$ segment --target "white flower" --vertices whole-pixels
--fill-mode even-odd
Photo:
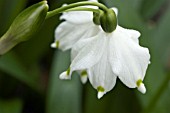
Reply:
[[[150,57],[149,50],[146,48],[140,46],[139,43],[138,39],[140,35],[139,31],[127,29],[117,26],[116,30],[111,33],[106,33],[100,29],[96,35],[88,38],[85,38],[77,42],[72,48],[72,62],[69,69],[69,73],[63,72],[66,74],[61,74],[60,77],[62,79],[70,79],[71,77],[72,72],[75,71],[87,70],[89,80],[92,85],[98,92],[98,98],[100,98],[106,93],[111,90],[115,85],[117,76],[127,87],[132,88],[137,88],[140,92],[145,93],[146,89],[142,81],[143,81],[148,65],[150,62]]]
[[[67,12],[63,13],[63,15],[59,18],[62,20],[66,20],[63,22],[56,28],[55,33],[55,39],[54,43],[51,44],[51,47],[56,48],[58,48],[64,51],[72,48],[72,46],[82,38],[91,37],[97,34],[99,27],[93,23],[92,18],[93,20],[93,14],[92,12],[84,11],[73,11],[71,12]],[[84,6],[86,7],[95,8],[95,9],[98,7],[92,6]],[[88,0],[92,2],[97,2],[97,0]]]
[[[67,12],[63,13],[63,15],[59,18],[62,20],[66,20],[63,22],[56,28],[55,33],[55,39],[53,43],[51,45],[52,48],[58,48],[64,51],[65,51],[72,48],[74,45],[76,43],[81,39],[94,36],[98,33],[101,28],[93,23],[93,14],[92,12],[84,11],[73,11],[71,12]],[[80,75],[82,83],[85,84],[87,81],[87,72],[84,70],[80,70],[82,71],[77,71]],[[97,7],[95,6],[85,6],[83,7],[93,8],[97,9]],[[92,2],[97,2],[97,0],[88,0]],[[63,73],[64,76],[67,73]],[[72,58],[73,60],[73,55]]]

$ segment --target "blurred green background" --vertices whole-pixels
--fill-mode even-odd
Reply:
[[[78,76],[73,76],[71,81],[63,81],[58,79],[58,75],[63,71],[66,70],[70,63],[69,51],[65,52],[50,48],[50,44],[53,42],[54,36],[54,30],[59,23],[59,15],[58,15],[46,20],[41,30],[33,37],[28,41],[18,45],[6,54],[0,57],[0,113],[169,113],[170,111],[170,36],[170,0],[99,0],[109,7],[117,6],[119,10],[118,19],[120,25],[126,28],[138,29],[142,34],[140,38],[140,45],[150,48],[151,58],[151,63],[149,66],[144,82],[147,88],[147,93],[144,95],[139,92],[135,89],[129,89],[118,80],[114,89],[106,94],[102,99],[98,100],[96,94],[96,90],[92,88],[89,82],[83,86],[81,83]],[[22,10],[31,5],[42,0],[0,0],[0,37],[4,34],[14,19]],[[65,3],[71,3],[79,0],[47,0],[51,11]]]

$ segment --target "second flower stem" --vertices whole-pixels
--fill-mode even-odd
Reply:
[[[47,19],[51,17],[56,15],[56,14],[64,12],[65,10],[69,10],[69,9],[81,6],[88,6],[86,5],[96,6],[100,8],[101,10],[106,11],[109,9],[104,5],[100,3],[96,2],[92,2],[86,1],[84,2],[79,2],[70,4],[56,9],[48,12],[46,18]],[[95,11],[95,9],[93,10],[87,10],[90,11]],[[91,8],[90,8],[88,9],[93,9]]]
[[[100,9],[87,8],[83,7],[74,7],[76,8],[72,8],[64,11],[64,12],[75,11],[89,11],[97,13],[101,13],[99,11]]]

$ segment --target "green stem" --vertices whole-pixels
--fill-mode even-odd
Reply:
[[[146,109],[145,109],[140,113],[150,113],[152,110],[156,105],[161,96],[164,92],[167,87],[170,80],[170,73],[167,73],[166,77],[163,82],[161,86],[159,88],[155,95],[154,95]]]
[[[76,8],[72,8],[64,11],[64,12],[75,11],[89,11],[97,13],[100,13],[100,9],[87,8],[83,7],[74,7]]]
[[[64,11],[68,9],[69,9],[81,6],[85,6],[90,5],[99,7],[101,10],[106,11],[109,9],[104,5],[100,3],[96,2],[92,2],[86,1],[84,2],[79,2],[70,4],[56,9],[47,13],[46,19],[51,18],[49,17],[55,16],[55,15]]]

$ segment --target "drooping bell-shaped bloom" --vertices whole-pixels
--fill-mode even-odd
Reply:
[[[72,48],[73,45],[81,39],[83,38],[90,37],[96,35],[99,29],[99,27],[97,25],[93,24],[93,12],[85,11],[73,11],[69,12],[64,12],[60,18],[62,20],[66,20],[63,22],[56,28],[55,33],[55,38],[54,43],[51,44],[51,47],[56,48],[58,48],[64,51]],[[94,8],[96,9],[98,7],[94,6],[83,6],[86,7]],[[88,0],[92,2],[97,2],[97,0]]]
[[[80,70],[87,70],[88,74],[88,77],[93,87],[98,90],[98,98],[100,98],[107,92],[111,90],[114,86],[116,82],[116,78],[118,77],[127,87],[132,88],[136,88],[143,93],[147,92],[146,91],[144,84],[142,82],[144,78],[148,65],[150,62],[150,55],[148,49],[140,46],[138,42],[138,38],[140,35],[139,31],[125,29],[119,26],[118,26],[116,30],[112,33],[108,34],[102,31],[99,32],[96,36],[84,39],[80,41],[73,47],[73,51],[78,51],[70,66],[70,70],[69,73],[65,74],[62,73],[60,76],[61,79],[67,79],[71,78],[71,74],[73,71]]]
[[[144,76],[145,76],[148,65],[150,62],[150,56],[149,51],[146,47],[141,47],[139,44],[138,38],[140,37],[140,33],[139,32],[135,30],[127,29],[123,28],[118,25],[117,25],[116,29],[111,33],[107,33],[102,30],[99,30],[97,34],[95,36],[89,37],[83,39],[78,41],[72,48],[72,62],[68,70],[60,74],[60,79],[70,79],[71,77],[72,72],[75,71],[87,70],[89,80],[92,85],[98,92],[98,98],[100,98],[114,87],[116,83],[116,78],[118,77],[127,87],[132,88],[137,88],[140,92],[145,93],[146,89],[143,83]]]
[[[78,41],[84,38],[91,37],[97,34],[101,28],[93,23],[93,12],[83,11],[73,11],[69,12],[64,12],[60,18],[62,20],[66,20],[63,22],[56,28],[55,33],[55,39],[53,43],[52,42],[51,47],[56,48],[58,48],[62,50],[63,51],[65,51],[72,48]],[[87,74],[86,70],[80,70],[82,71],[77,71],[79,74],[82,82],[84,85],[87,81]],[[97,7],[95,6],[83,6],[85,7],[97,9]],[[97,0],[88,0],[92,2],[97,2]],[[72,58],[73,60],[73,55]]]

